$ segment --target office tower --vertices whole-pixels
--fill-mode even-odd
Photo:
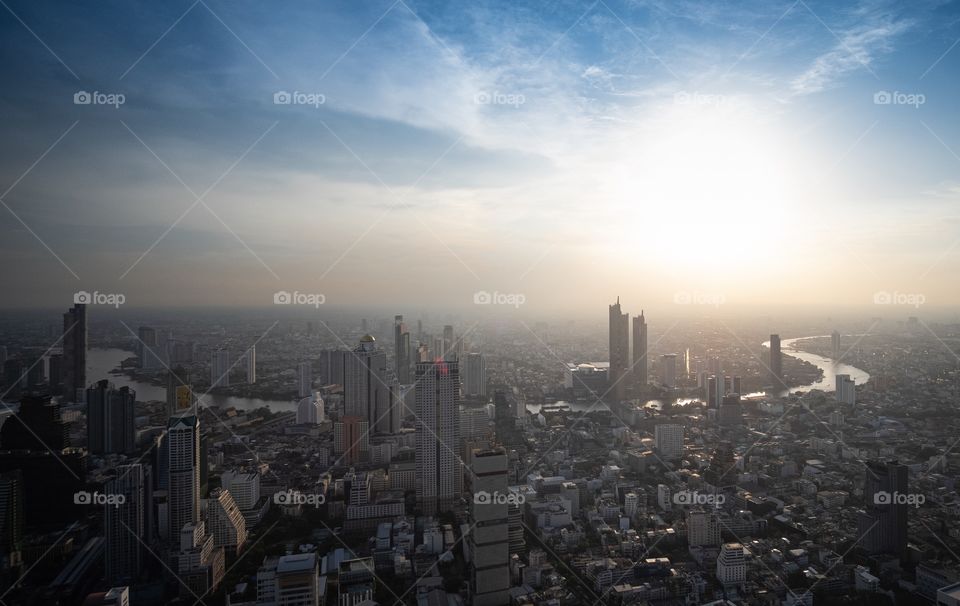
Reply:
[[[446,325],[443,327],[442,348],[440,352],[440,357],[447,361],[453,361],[455,341],[454,330],[453,325]]]
[[[135,403],[136,393],[127,386],[117,389],[106,380],[100,380],[95,386],[86,390],[87,416],[87,448],[91,454],[130,454],[136,450]]]
[[[856,396],[855,383],[848,374],[837,374],[835,380],[836,380],[835,395],[837,402],[844,403],[852,406],[856,406]]]
[[[334,446],[335,454],[339,455],[340,464],[349,466],[358,464],[368,459],[369,447],[369,424],[365,417],[348,415],[341,418],[334,426]]]
[[[106,543],[105,556],[106,581],[112,585],[126,585],[136,582],[143,565],[143,542],[148,530],[146,522],[146,504],[145,500],[147,493],[144,470],[142,464],[130,464],[117,467],[115,476],[105,483],[105,493],[112,496],[123,495],[122,503],[104,505],[104,527]]]
[[[5,561],[12,567],[18,567],[17,563],[21,561],[21,552],[23,547],[24,507],[23,483],[22,472],[18,469],[0,473],[0,561]]]
[[[298,380],[298,397],[302,398],[309,397],[313,391],[313,383],[312,366],[311,362],[302,362],[298,364],[297,374]]]
[[[634,382],[636,386],[642,389],[646,387],[648,382],[648,339],[647,326],[644,315],[643,310],[640,315],[633,318],[633,373],[635,380]]]
[[[715,376],[710,376],[707,380],[706,391],[708,408],[717,408],[720,401],[718,397],[718,378]]]
[[[858,536],[862,537],[860,543],[870,555],[887,554],[901,556],[905,553],[907,544],[908,518],[908,467],[895,460],[885,462],[873,460],[866,463],[863,492],[865,507],[858,515]]]
[[[179,544],[179,552],[177,556],[180,597],[186,600],[214,592],[222,581],[225,573],[225,561],[224,548],[214,546],[214,536],[208,532],[203,521],[185,524],[178,534]]]
[[[256,384],[256,354],[255,345],[252,345],[245,355],[246,367],[246,380],[247,384]]]
[[[189,372],[181,366],[178,366],[167,373],[166,399],[166,404],[167,416],[170,417],[190,412],[196,402],[196,398],[190,385],[191,378]]]
[[[735,394],[726,395],[721,399],[721,403],[718,409],[717,420],[724,425],[734,425],[739,424],[742,420],[742,408],[739,394]]]
[[[672,389],[676,387],[676,354],[665,354],[661,356],[660,371],[660,382],[662,386]]]
[[[782,363],[781,341],[778,334],[770,334],[770,363],[769,367],[771,375],[771,383],[776,389],[784,386],[783,380]]]
[[[53,352],[48,355],[47,362],[48,369],[47,374],[49,388],[55,394],[60,394],[62,389],[63,375],[63,356],[62,352]],[[4,362],[0,362],[1,367]]]
[[[334,384],[339,385],[343,385],[345,381],[344,374],[346,359],[350,352],[343,350],[324,350],[320,352],[320,362],[319,377],[322,384],[327,385]]]
[[[837,331],[835,329],[831,335],[831,347],[832,355],[835,360],[839,360],[841,356],[841,334]]]
[[[226,387],[230,387],[230,379],[229,374],[231,367],[229,359],[229,353],[227,350],[219,349],[212,353],[211,366],[211,375],[210,384],[211,388]]]
[[[296,419],[296,424],[310,424],[314,425],[322,423],[325,419],[324,410],[324,403],[318,391],[307,397],[301,399],[298,405]]]
[[[715,546],[720,544],[721,536],[721,531],[719,519],[715,513],[703,510],[692,510],[688,513],[687,520],[688,545],[692,547],[699,546]]]
[[[223,489],[228,490],[239,508],[243,511],[252,509],[260,500],[260,477],[259,473],[251,473],[228,471],[221,474],[221,485]]]
[[[396,382],[387,369],[386,353],[377,347],[375,339],[370,335],[366,335],[361,338],[359,345],[346,359],[344,394],[344,415],[361,417],[367,420],[372,431],[379,434],[391,434],[399,431],[399,404],[396,390],[391,388]]]
[[[722,403],[723,399],[726,394],[726,381],[724,375],[718,375],[714,384],[716,390],[715,399],[717,408]]]
[[[434,515],[439,511],[448,511],[459,497],[462,479],[461,467],[456,452],[460,445],[459,408],[460,390],[459,367],[456,362],[437,361],[417,363],[415,381],[416,419],[417,502],[424,515]]]
[[[740,395],[744,395],[742,392],[742,381],[741,376],[733,376],[731,382],[731,393]]]
[[[660,424],[655,426],[655,447],[658,453],[662,458],[670,460],[674,459],[678,459],[683,455],[684,432],[683,426],[678,424]]]
[[[246,525],[243,514],[229,490],[221,488],[217,488],[212,491],[207,502],[207,527],[214,536],[214,547],[223,547],[227,552],[238,553],[242,550],[247,538]]]
[[[707,370],[709,375],[721,376],[722,372],[722,367],[721,360],[719,356],[713,356],[708,359],[708,366]]]
[[[718,580],[722,585],[727,586],[740,585],[746,581],[746,563],[745,550],[743,545],[739,543],[727,543],[722,546],[721,551],[717,559],[716,570],[716,575]]]
[[[169,522],[168,527],[171,541],[175,542],[179,541],[181,531],[186,525],[198,523],[200,516],[200,467],[201,463],[200,448],[200,430],[198,416],[172,417],[169,422],[166,443],[168,458],[167,472],[168,476],[169,514]]]
[[[487,450],[473,450],[471,460],[473,496],[470,500],[469,520],[470,530],[467,539],[468,551],[470,555],[470,593],[472,606],[502,606],[510,603],[510,590],[508,515],[508,463],[506,451],[500,447]]]
[[[76,402],[83,397],[83,390],[86,386],[87,315],[86,304],[77,303],[63,315],[63,336],[62,340],[63,352],[63,393],[67,402]]]
[[[484,356],[480,353],[468,353],[465,358],[463,386],[464,386],[464,396],[486,396],[486,372]]]
[[[609,307],[609,360],[610,364],[608,377],[609,385],[608,391],[612,399],[617,401],[625,399],[625,387],[623,378],[628,369],[629,341],[629,314],[622,313],[618,296],[617,302]]]
[[[138,340],[136,346],[136,351],[140,368],[145,369],[156,369],[163,367],[163,353],[160,349],[160,342],[156,329],[148,326],[142,326],[138,328]]]
[[[410,334],[404,322],[402,314],[395,316],[394,331],[394,355],[395,373],[398,379],[401,384],[409,384],[411,376],[411,347]]]
[[[257,604],[269,604],[277,606],[318,606],[321,602],[318,579],[318,560],[315,553],[307,553],[265,558],[263,564],[257,574]],[[338,604],[354,604],[354,602],[343,601]],[[328,603],[333,603],[332,598]]]

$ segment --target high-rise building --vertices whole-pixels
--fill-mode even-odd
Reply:
[[[226,387],[230,387],[230,379],[229,374],[231,367],[229,359],[229,353],[227,350],[219,349],[213,352],[211,360],[211,373],[210,384],[211,388]]]
[[[190,373],[181,366],[180,365],[168,372],[167,377],[166,395],[167,413],[167,417],[177,416],[189,412],[194,406],[196,402],[196,398],[191,387],[191,380]]]
[[[87,448],[91,454],[130,454],[136,450],[135,405],[136,392],[126,386],[116,389],[106,380],[102,380],[86,391],[87,415]]]
[[[345,361],[350,352],[338,349],[336,350],[324,350],[320,352],[319,359],[320,366],[319,371],[319,379],[325,385],[334,384],[339,385],[343,385],[345,381],[344,377]]]
[[[145,481],[144,467],[140,464],[130,464],[117,467],[115,476],[106,483],[105,492],[112,496],[123,495],[123,499],[117,499],[117,504],[104,504],[105,558],[105,572],[107,582],[113,585],[125,585],[135,583],[142,569],[144,552],[143,543],[147,531],[146,516],[147,504],[145,500],[148,493]]]
[[[207,502],[207,524],[209,531],[214,535],[214,547],[223,547],[227,552],[238,553],[242,550],[247,538],[246,525],[243,514],[229,490],[218,488],[212,491]]]
[[[62,339],[63,355],[63,394],[68,402],[76,402],[81,400],[86,386],[87,315],[86,304],[77,303],[63,315],[63,335]]]
[[[275,579],[276,587],[277,606],[317,606],[320,602],[318,582],[318,559],[315,553],[281,556],[278,560]]]
[[[256,355],[255,344],[249,348],[245,355],[246,367],[246,380],[247,384],[256,384]]]
[[[841,356],[841,334],[837,331],[835,329],[831,335],[831,348],[832,356],[835,360],[839,360]]]
[[[483,354],[474,352],[466,355],[463,367],[464,375],[464,395],[473,397],[480,396],[486,396],[486,370],[485,361]]]
[[[451,325],[446,325],[443,327],[442,348],[440,352],[440,357],[447,361],[455,361],[455,342],[454,327]]]
[[[17,567],[22,558],[24,519],[24,487],[22,473],[20,469],[0,473],[0,558],[12,567]]]
[[[438,361],[417,363],[416,368],[415,387],[416,415],[416,451],[417,471],[416,488],[418,505],[426,516],[450,509],[460,494],[462,483],[462,472],[459,458],[456,453],[460,444],[459,404],[460,396],[459,365],[455,362]]]
[[[720,390],[718,384],[718,378],[712,375],[707,378],[706,388],[707,404],[708,408],[715,408],[719,407],[720,401],[718,394]]]
[[[659,424],[655,426],[655,447],[660,457],[670,460],[678,459],[683,455],[684,433],[684,429],[682,425],[676,424]]]
[[[411,380],[411,343],[410,334],[405,323],[404,324],[402,315],[395,316],[394,331],[394,355],[395,373],[398,380],[401,384],[409,384]]]
[[[313,392],[313,384],[312,365],[310,361],[298,363],[297,378],[298,376],[298,397],[302,398],[309,397]]]
[[[879,461],[867,461],[863,492],[865,507],[858,515],[858,536],[862,537],[860,543],[870,555],[881,554],[889,554],[901,556],[906,552],[908,525],[908,484],[909,472],[908,467],[895,460],[885,462]]]
[[[851,378],[849,374],[837,374],[835,378],[836,382],[835,393],[836,401],[854,406],[856,405],[856,398],[855,381]]]
[[[319,392],[315,393],[307,397],[301,399],[298,405],[296,419],[296,424],[310,424],[314,425],[322,423],[325,419],[324,410],[324,402]]]
[[[716,575],[719,582],[725,586],[733,586],[743,584],[746,580],[746,563],[745,550],[743,545],[739,543],[727,543],[722,546],[721,551],[717,559],[716,570]]]
[[[340,456],[339,460],[342,465],[355,465],[367,460],[369,452],[369,424],[365,417],[353,415],[346,415],[334,424],[334,453]]]
[[[609,359],[610,365],[608,373],[609,387],[608,391],[612,399],[619,401],[625,398],[625,386],[623,378],[628,369],[629,343],[629,314],[622,313],[618,296],[617,302],[609,307]]]
[[[136,351],[140,368],[145,369],[157,369],[162,367],[165,363],[165,351],[162,352],[160,347],[161,341],[155,328],[147,326],[142,326],[138,328],[138,340],[136,346]]]
[[[719,545],[721,539],[720,522],[715,512],[707,511],[701,509],[689,511],[687,519],[687,527],[688,543],[690,547],[701,546],[714,546]]]
[[[223,489],[228,490],[239,508],[243,511],[252,509],[260,500],[260,477],[259,473],[249,473],[228,471],[221,474],[221,485]]]
[[[649,364],[648,355],[648,334],[643,309],[640,315],[633,318],[633,374],[635,378],[634,384],[641,389],[646,388],[648,381],[648,368]]]
[[[510,603],[509,537],[508,516],[508,459],[504,449],[499,447],[487,450],[472,450],[471,461],[473,497],[470,501],[469,530],[467,544],[470,555],[470,593],[472,606],[503,606]]]
[[[203,521],[184,524],[178,535],[179,541],[179,552],[177,556],[178,570],[177,576],[180,583],[180,596],[185,599],[214,592],[222,581],[225,573],[225,561],[224,548],[214,546],[214,536],[208,532]]]
[[[742,390],[742,381],[741,376],[733,376],[731,379],[731,388],[730,393],[734,394],[743,395]]]
[[[200,430],[198,416],[171,417],[166,438],[166,445],[168,460],[168,507],[170,540],[175,543],[180,540],[181,531],[186,525],[198,523],[200,516]]]
[[[345,415],[362,417],[367,420],[372,431],[378,434],[392,434],[399,431],[400,413],[400,405],[395,378],[388,372],[386,354],[377,347],[375,339],[370,335],[366,335],[361,338],[359,345],[346,359],[344,394],[344,405]]]
[[[660,382],[662,386],[671,389],[676,387],[676,354],[665,354],[661,356],[660,365]]]
[[[781,342],[779,334],[771,334],[769,343],[770,345],[770,363],[769,367],[771,376],[771,384],[776,388],[784,387],[783,378],[782,361]]]

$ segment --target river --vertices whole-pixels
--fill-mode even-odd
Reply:
[[[808,391],[816,389],[826,392],[835,392],[836,374],[847,374],[858,385],[866,383],[870,377],[869,373],[857,367],[816,354],[795,349],[795,342],[813,338],[829,338],[830,334],[812,336],[787,339],[781,340],[781,353],[796,358],[814,365],[824,371],[821,379],[811,384],[793,387],[779,395],[785,395],[789,392]],[[763,347],[769,349],[769,341],[763,342]]]
[[[102,379],[107,379],[117,387],[127,386],[136,391],[138,401],[166,401],[166,391],[165,387],[134,380],[125,374],[110,374],[111,370],[119,368],[122,361],[133,356],[132,352],[119,349],[88,349],[87,354],[87,379],[89,384]],[[233,407],[239,410],[251,410],[267,406],[274,412],[296,411],[297,403],[293,401],[277,400],[268,400],[209,394],[203,399],[206,405],[218,406],[222,408]]]

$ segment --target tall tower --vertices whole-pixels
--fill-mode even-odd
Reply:
[[[629,343],[629,315],[622,313],[618,296],[617,302],[609,307],[609,358],[610,364],[608,377],[609,381],[609,392],[614,400],[622,400],[625,396],[625,385],[623,379],[628,367]]]
[[[831,345],[832,355],[835,360],[839,360],[841,356],[841,335],[838,331],[834,330],[831,336]]]
[[[63,385],[64,395],[70,403],[78,401],[84,396],[82,391],[86,386],[87,317],[86,304],[77,303],[63,315],[63,336],[62,340],[63,352]]]
[[[312,366],[310,362],[302,362],[298,364],[298,395],[300,398],[309,397],[312,393],[313,381],[312,370]]]
[[[676,387],[676,354],[665,354],[661,356],[660,377],[660,382],[663,387],[672,388]]]
[[[643,389],[647,386],[648,380],[648,339],[647,326],[644,315],[643,310],[640,315],[633,318],[633,372],[635,379],[634,383],[639,389]]]
[[[470,501],[470,531],[467,539],[468,549],[471,555],[470,566],[471,576],[470,587],[471,605],[476,606],[502,606],[510,603],[509,539],[508,471],[507,454],[503,448],[499,447],[487,450],[472,450],[471,455],[471,465],[473,481],[473,497]]]
[[[464,369],[464,388],[463,392],[465,396],[486,396],[486,375],[485,362],[483,354],[474,352],[466,355]]]
[[[255,345],[252,345],[245,355],[246,365],[246,382],[249,384],[256,384],[256,354]]]
[[[459,417],[460,383],[458,362],[439,361],[418,363],[416,367],[415,388],[416,414],[416,489],[418,506],[426,516],[450,509],[459,496],[462,484],[462,470],[456,453],[460,447],[460,428]]]
[[[386,353],[378,348],[374,337],[368,334],[362,337],[357,348],[347,356],[345,368],[344,401],[345,415],[362,417],[367,421],[372,432],[388,434],[399,431],[399,410],[394,408],[400,404],[396,400],[397,394],[390,386],[395,382],[387,369]]]
[[[395,373],[398,379],[401,384],[409,384],[411,372],[411,347],[410,334],[404,322],[402,315],[396,315],[394,327],[394,353]]]
[[[196,415],[170,418],[166,439],[167,443],[168,463],[167,472],[169,476],[168,483],[169,539],[174,544],[179,543],[181,531],[185,525],[198,523],[200,519],[200,434],[199,421]]]
[[[908,525],[908,510],[910,506],[905,500],[908,496],[908,467],[893,460],[888,462],[870,461],[866,464],[863,492],[866,510],[860,512],[858,522],[858,533],[862,538],[861,543],[869,554],[891,554],[901,556],[906,552]]]
[[[230,383],[229,372],[231,368],[229,360],[229,353],[227,350],[219,349],[212,353],[211,362],[211,373],[210,384],[211,388],[222,387],[229,387]]]
[[[116,390],[107,380],[100,380],[95,387],[86,390],[87,414],[87,448],[91,454],[129,454],[135,451],[135,404],[136,392],[125,386]]]
[[[781,343],[779,334],[770,334],[770,363],[771,379],[772,385],[776,388],[780,388],[784,387],[783,379]]]
[[[117,466],[116,475],[106,483],[105,492],[111,495],[124,495],[123,503],[104,505],[104,526],[106,543],[105,568],[107,582],[114,586],[133,584],[137,579],[143,563],[143,549],[141,541],[148,530],[145,523],[146,501],[146,491],[144,470],[142,464],[130,464]]]

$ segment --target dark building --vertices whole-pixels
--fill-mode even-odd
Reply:
[[[125,386],[117,390],[106,380],[102,380],[86,391],[88,451],[93,454],[126,454],[133,453],[136,447],[135,414],[135,403],[136,393]]]
[[[782,362],[781,341],[778,334],[770,334],[770,363],[769,367],[771,375],[771,385],[775,388],[780,388],[784,387],[783,379]]]
[[[0,560],[3,564],[2,568],[18,568],[21,557],[24,521],[23,500],[23,482],[22,473],[18,470],[0,473]]]
[[[87,317],[85,304],[77,303],[63,315],[63,365],[62,369],[63,385],[63,393],[68,402],[75,402],[80,397],[80,393],[86,386]]]
[[[642,310],[640,315],[633,318],[633,373],[635,378],[634,382],[637,388],[644,389],[648,382],[648,339],[647,326]]]
[[[628,369],[629,363],[628,359],[629,353],[629,314],[622,313],[618,296],[616,304],[609,306],[609,359],[610,365],[608,373],[609,386],[608,394],[611,399],[618,401],[625,398],[625,386],[623,378]]]
[[[880,554],[889,554],[901,556],[905,553],[907,544],[908,516],[908,468],[894,460],[889,462],[873,461],[867,462],[863,490],[865,509],[859,514],[858,525],[858,536],[862,537],[860,543],[871,555]]]

